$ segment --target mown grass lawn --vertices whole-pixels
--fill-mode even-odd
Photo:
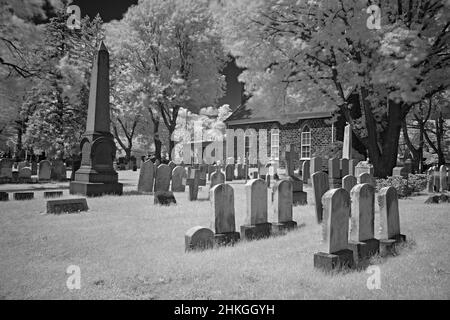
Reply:
[[[400,201],[401,229],[409,240],[398,256],[374,260],[381,270],[381,289],[369,290],[366,285],[369,274],[364,271],[354,271],[336,275],[325,274],[313,268],[313,254],[322,250],[320,226],[316,224],[312,205],[294,207],[294,218],[302,227],[284,236],[251,242],[242,242],[235,246],[194,253],[184,253],[184,233],[192,226],[200,225],[209,227],[212,211],[208,201],[188,202],[186,194],[175,194],[179,205],[170,207],[155,207],[152,195],[133,195],[138,172],[125,175],[121,172],[127,195],[115,197],[88,198],[89,212],[69,215],[46,215],[43,192],[36,192],[36,199],[22,202],[14,201],[0,203],[0,299],[450,299],[450,218],[450,204],[424,205],[425,195]],[[234,182],[237,229],[242,224],[245,213],[245,195],[243,182]],[[68,290],[66,286],[68,265],[78,265],[81,269],[81,290]],[[201,190],[199,197],[206,198],[208,190]],[[311,200],[311,190],[307,188],[309,201]]]

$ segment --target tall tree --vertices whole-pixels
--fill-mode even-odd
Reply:
[[[333,0],[315,1],[275,0],[246,2],[237,0],[224,2],[224,10],[218,9],[217,19],[221,22],[226,46],[236,58],[238,66],[246,68],[241,78],[251,96],[248,103],[265,109],[269,112],[287,114],[293,110],[328,110],[341,113],[352,126],[354,132],[367,149],[370,159],[374,166],[376,176],[383,177],[390,175],[396,163],[399,137],[403,120],[414,104],[448,88],[450,84],[448,76],[450,63],[449,36],[449,3],[437,0],[402,0],[381,2],[381,29],[372,28],[374,19],[367,12],[370,3],[358,0]]]
[[[204,107],[215,104],[223,94],[224,78],[220,73],[225,61],[225,57],[217,31],[210,13],[208,1],[156,0],[141,0],[137,5],[130,8],[119,25],[123,32],[117,33],[124,37],[110,37],[110,42],[114,42],[133,68],[137,83],[141,85],[143,92],[147,97],[148,112],[154,121],[155,129],[159,124],[162,119],[171,136],[175,130],[179,111],[182,106],[192,111],[197,111]],[[170,155],[174,142],[170,138],[168,151]],[[154,139],[159,139],[156,131]]]

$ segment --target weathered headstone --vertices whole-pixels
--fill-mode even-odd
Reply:
[[[256,239],[270,236],[271,232],[271,224],[267,222],[267,214],[268,208],[267,197],[267,187],[265,181],[261,179],[254,179],[247,182],[245,186],[246,190],[247,203],[246,206],[246,215],[244,225],[240,227],[241,233],[241,238],[248,239]]]
[[[349,174],[349,160],[347,159],[341,159],[339,160],[340,164],[340,176],[343,177],[344,177]]]
[[[80,144],[80,149],[82,154],[81,167],[76,171],[74,181],[70,181],[70,194],[82,194],[88,196],[99,196],[105,194],[116,194],[121,195],[123,192],[123,185],[118,182],[118,175],[113,166],[113,160],[116,154],[116,147],[113,136],[110,132],[110,108],[109,97],[110,93],[109,80],[109,54],[103,42],[101,42],[94,61],[91,75],[89,97],[88,112],[86,126],[86,130],[82,137]]]
[[[59,160],[56,160],[52,161],[51,175],[51,179],[57,181],[65,181],[66,179],[66,167],[63,161],[58,159]]]
[[[199,226],[195,226],[188,230],[185,235],[185,251],[198,250],[203,250],[213,248],[214,244],[214,232],[210,229]]]
[[[429,168],[427,171],[427,190],[429,193],[433,193],[434,191],[434,172],[433,168]]]
[[[447,182],[447,167],[444,165],[442,165],[441,164],[439,173],[440,177],[440,192],[444,192],[447,191],[448,187]]]
[[[302,177],[303,183],[307,184],[309,179],[310,179],[310,162],[311,161],[307,160],[302,163]]]
[[[138,192],[148,193],[149,192],[153,192],[155,173],[155,168],[153,163],[150,159],[140,164],[141,165],[139,174],[138,187]]]
[[[358,184],[362,184],[367,183],[372,184],[372,178],[370,174],[366,172],[364,172],[359,175],[357,179],[358,180]]]
[[[310,173],[311,175],[317,172],[322,171],[322,159],[319,157],[312,157],[310,161]]]
[[[440,174],[439,167],[436,165],[434,168],[433,173],[434,183],[433,181],[434,186],[434,190],[435,192],[439,192],[440,190]]]
[[[72,199],[52,200],[47,200],[47,213],[55,214],[68,213],[77,213],[83,211],[87,211],[88,207],[87,202],[85,198],[70,198]]]
[[[177,204],[176,200],[172,191],[155,191],[154,198],[154,204],[157,205],[157,204],[162,205],[170,206],[172,204]]]
[[[318,223],[322,222],[323,209],[322,204],[322,197],[329,189],[329,183],[327,174],[321,171],[315,173],[311,175],[313,194],[313,198],[315,202],[316,219]]]
[[[372,176],[374,175],[374,168],[372,164],[371,164],[368,159],[367,161],[360,161],[355,168],[355,172],[354,176],[359,177],[360,174],[363,173],[369,173],[371,177]]]
[[[24,182],[30,182],[31,180],[32,173],[31,171],[31,167],[22,167],[19,171],[19,181]]]
[[[342,158],[347,159],[352,159],[352,129],[350,124],[347,124],[344,129],[344,137],[342,154]]]
[[[398,176],[406,178],[408,177],[408,171],[406,167],[402,167],[398,166],[399,167],[394,167],[392,172],[392,176]]]
[[[348,234],[350,210],[350,198],[349,193],[344,189],[338,188],[327,191],[322,197],[323,209],[322,238],[326,246],[325,252],[321,252],[314,254],[314,267],[328,271],[345,267],[353,267],[353,252],[348,249]]]
[[[349,174],[355,176],[356,171],[356,167],[358,163],[358,160],[354,159],[350,159],[349,162],[349,167],[348,165],[349,171],[348,175]]]
[[[379,241],[374,236],[375,203],[375,189],[372,185],[365,183],[367,184],[358,184],[352,188],[350,195],[351,195],[351,219],[349,249],[353,251],[353,260],[357,263],[368,258],[379,251]]]
[[[210,193],[210,199],[213,209],[213,227],[215,231],[215,242],[220,245],[225,245],[232,244],[239,241],[240,236],[235,227],[235,219],[234,196],[234,190],[229,184],[221,183],[211,188]]]
[[[221,184],[225,182],[225,175],[220,171],[216,171],[211,175],[210,184],[210,189],[211,189],[215,186],[219,184]]]
[[[285,158],[286,162],[286,174],[289,176],[294,176],[295,166],[295,160],[298,159],[298,155],[295,151],[295,145],[293,144],[286,146]]]
[[[330,188],[340,188],[342,183],[340,173],[340,163],[339,159],[335,158],[332,158],[328,160],[328,172],[329,182]]]
[[[273,218],[272,229],[277,233],[283,233],[284,231],[296,228],[297,224],[293,219],[293,189],[292,182],[288,180],[279,180],[274,186],[273,209]]]
[[[393,187],[385,187],[380,190],[378,197],[378,202],[380,210],[380,253],[385,256],[395,250],[395,244],[406,240],[406,237],[400,233],[400,221],[398,203],[398,197],[396,189]]]
[[[357,180],[354,176],[350,175],[346,175],[342,180],[342,188],[346,190],[346,191],[350,193],[353,187],[357,184]]]
[[[169,191],[171,175],[171,170],[169,166],[165,164],[161,164],[156,168],[155,181],[154,190],[155,192],[160,191]]]
[[[199,169],[191,169],[190,174],[186,180],[186,184],[188,187],[188,200],[191,201],[196,201],[198,198],[198,194],[200,177],[200,173]]]
[[[233,181],[234,175],[234,165],[232,164],[227,164],[225,168],[225,173],[226,181]]]
[[[12,159],[0,159],[0,178],[8,179],[12,179],[12,171],[13,163],[14,163]]]
[[[303,181],[295,176],[289,176],[288,179],[291,183],[292,184],[293,196],[293,205],[306,205],[307,203],[307,193],[303,191]]]
[[[31,164],[32,175],[37,175],[38,165],[39,164],[35,161],[32,161]]]
[[[183,179],[187,178],[186,170],[181,166],[176,166],[172,171],[172,181],[171,190],[174,192],[185,192],[185,186],[183,183]]]
[[[50,180],[51,176],[51,165],[50,161],[47,160],[43,160],[39,162],[38,175],[38,180],[41,181],[46,181]]]

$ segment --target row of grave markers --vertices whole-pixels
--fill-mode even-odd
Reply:
[[[23,182],[27,183],[32,181],[32,176],[37,174],[37,181],[46,181],[55,180],[62,181],[66,180],[66,167],[62,160],[56,160],[52,162],[48,160],[43,160],[38,163],[36,162],[32,162],[30,163],[25,161],[17,163],[17,171],[13,170],[15,162],[11,159],[0,159],[0,181],[7,182],[7,183],[15,181]],[[17,176],[14,176],[16,172]]]
[[[448,168],[444,164],[439,167],[436,166],[428,169],[427,174],[427,190],[429,193],[440,192],[450,191],[450,174]]]

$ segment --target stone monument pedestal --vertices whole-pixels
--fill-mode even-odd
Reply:
[[[395,246],[400,243],[406,241],[406,236],[402,234],[399,234],[394,237],[390,239],[380,239],[379,242],[379,249],[380,255],[384,257],[390,255],[396,255],[396,250]]]
[[[314,267],[325,271],[329,272],[333,270],[345,268],[354,268],[353,253],[351,250],[345,249],[339,251],[332,254],[321,252],[314,254]]]
[[[365,260],[378,253],[380,248],[380,241],[376,239],[371,239],[359,242],[355,241],[349,241],[349,248],[353,253],[353,259],[355,264],[357,265]]]
[[[271,234],[272,224],[267,222],[268,223],[263,223],[252,225],[244,225],[240,227],[240,230],[241,238],[249,240],[251,240],[270,237]]]

